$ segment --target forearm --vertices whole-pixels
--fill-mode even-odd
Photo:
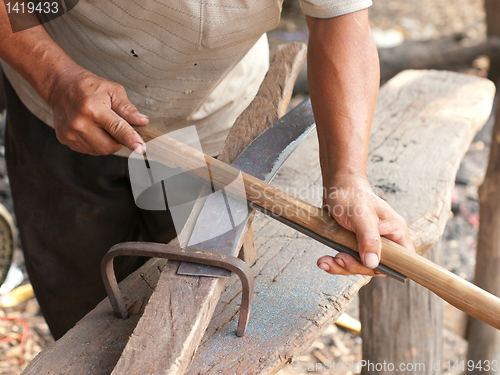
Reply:
[[[123,145],[141,155],[144,151],[144,141],[130,125],[146,125],[149,119],[137,110],[128,99],[125,89],[121,85],[104,79],[77,65],[52,39],[41,25],[12,34],[6,9],[0,4],[0,34],[2,38],[0,45],[0,57],[25,78],[49,105],[54,115],[53,123],[58,140],[75,151],[95,155],[107,155],[117,152]],[[25,13],[24,17],[33,16]]]
[[[13,33],[11,29],[6,9],[3,3],[0,6],[0,35],[2,35],[2,40],[0,44],[0,58],[7,63],[32,85],[41,97],[48,103],[51,90],[57,77],[69,68],[76,65],[71,59],[52,39],[41,25],[25,30],[19,32]],[[21,17],[35,17],[31,14],[25,14]]]
[[[378,54],[369,29],[367,9],[358,12],[331,19],[318,19],[307,17],[310,33],[308,59],[308,77],[311,99],[316,120],[320,145],[320,158],[324,182],[327,187],[339,176],[348,175],[366,177],[366,169],[368,146],[372,118],[376,102],[379,84],[379,69]]]

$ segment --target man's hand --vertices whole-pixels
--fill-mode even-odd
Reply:
[[[330,184],[331,188],[326,190],[324,203],[337,222],[343,227],[355,233],[358,241],[358,248],[363,264],[359,263],[356,259],[345,253],[338,253],[335,257],[327,256],[321,257],[317,263],[319,267],[329,273],[342,275],[361,274],[372,276],[380,275],[373,270],[379,265],[381,249],[381,235],[401,245],[406,248],[414,251],[405,220],[399,215],[384,201],[374,194],[368,182],[364,177],[349,176],[337,176],[335,181]]]
[[[128,99],[123,87],[99,77],[77,65],[50,37],[41,25],[36,26],[16,33],[12,33],[6,8],[0,3],[0,34],[2,38],[0,45],[0,57],[18,72],[52,108],[54,113],[54,125],[58,139],[73,150],[94,155],[106,155],[114,153],[121,148],[121,144],[140,153],[144,152],[144,142],[130,125],[146,125],[148,121],[147,117],[140,114]],[[36,17],[32,14],[26,14],[22,17],[31,18],[32,23],[36,24]]]
[[[52,107],[54,115],[54,125],[57,137],[60,142],[68,146],[74,151],[94,155],[107,155],[115,153],[124,145],[131,150],[141,154],[145,151],[144,142],[137,132],[130,125],[144,125],[148,124],[148,118],[137,110],[128,99],[125,91],[122,86],[104,79],[80,67],[72,67],[56,78],[48,99],[48,104]]]
[[[381,248],[380,236],[384,236],[409,249],[413,249],[406,222],[393,211],[391,207],[373,193],[367,180],[367,157],[371,124],[376,103],[379,83],[379,64],[377,50],[371,35],[368,19],[368,10],[363,10],[334,18],[322,19],[306,17],[309,29],[308,60],[308,79],[311,99],[317,126],[323,182],[325,189],[325,203],[334,217],[341,226],[356,233],[359,244],[359,250],[363,264],[358,263],[354,258],[346,254],[339,254],[334,258],[329,256],[321,257],[318,261],[318,266],[332,274],[358,274],[375,275],[373,270],[379,263]]]

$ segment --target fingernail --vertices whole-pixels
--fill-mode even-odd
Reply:
[[[146,146],[140,143],[135,143],[133,146],[134,152],[140,155],[142,155],[144,154],[146,150]]]
[[[143,114],[139,113],[138,116],[142,118],[149,119],[149,117]]]
[[[345,262],[342,260],[344,259],[338,258],[335,257],[334,259],[338,265],[344,268],[345,268]]]
[[[330,266],[326,263],[321,263],[319,266],[319,268],[327,272],[331,271],[330,270]]]
[[[369,268],[373,269],[377,267],[379,263],[379,259],[376,253],[367,253],[364,258],[365,262],[365,266]]]

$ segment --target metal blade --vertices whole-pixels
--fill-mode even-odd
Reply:
[[[268,128],[251,143],[237,158],[231,165],[242,171],[269,183],[287,159],[303,140],[315,127],[315,122],[310,102],[308,98]],[[222,189],[213,194],[209,195],[197,219],[193,232],[187,246],[233,255],[236,254],[238,245],[251,212],[247,202],[242,202],[224,194]],[[177,274],[210,276],[219,277],[227,277],[231,274],[226,270],[215,267],[206,266],[190,263],[181,263]],[[228,215],[238,224],[234,224],[232,229],[214,238],[201,242],[200,239],[209,238],[216,228],[216,224],[227,219]]]

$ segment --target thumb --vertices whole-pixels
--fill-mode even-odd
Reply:
[[[364,265],[368,268],[375,269],[378,265],[380,260],[381,248],[381,240],[378,228],[378,220],[376,216],[370,216],[366,215],[364,216],[358,216],[357,220],[354,224],[355,231],[358,242],[358,248],[360,256]]]

